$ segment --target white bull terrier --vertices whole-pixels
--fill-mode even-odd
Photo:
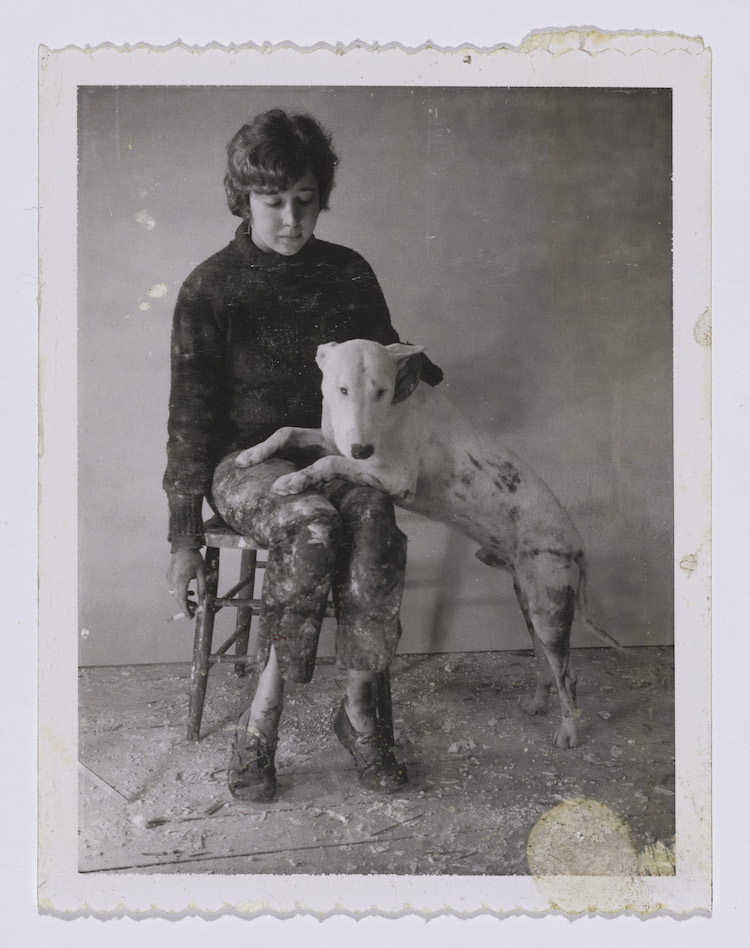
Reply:
[[[493,444],[451,405],[440,389],[418,384],[418,355],[425,347],[400,344],[385,346],[364,339],[318,346],[317,362],[322,371],[323,412],[321,429],[281,428],[264,442],[241,453],[236,461],[241,467],[260,463],[288,446],[320,449],[325,456],[308,467],[277,479],[272,490],[284,494],[295,494],[337,477],[386,491],[396,504],[457,528],[481,544],[476,556],[484,563],[513,573],[514,588],[536,653],[537,682],[534,697],[523,705],[532,714],[546,713],[553,678],[560,700],[563,721],[553,740],[559,748],[576,746],[575,676],[569,654],[570,632],[575,610],[588,630],[619,650],[619,644],[593,622],[588,613],[586,597],[586,560],[582,541],[567,512],[541,478],[506,448]],[[413,371],[412,391],[394,400],[398,372]]]

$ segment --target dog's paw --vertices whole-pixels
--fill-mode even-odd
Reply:
[[[577,746],[578,742],[578,737],[575,729],[572,730],[564,724],[556,731],[553,737],[553,743],[560,749],[568,749]]]
[[[243,468],[255,465],[267,460],[269,456],[268,452],[264,450],[262,445],[256,445],[241,452],[237,457],[235,461],[236,465]]]
[[[549,702],[547,698],[540,698],[536,695],[521,698],[519,702],[523,712],[530,716],[547,715],[549,707]]]
[[[306,478],[298,472],[295,472],[278,478],[273,484],[271,489],[275,493],[282,495],[290,495],[297,494],[303,491],[307,486]]]

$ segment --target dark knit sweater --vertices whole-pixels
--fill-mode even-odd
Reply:
[[[243,222],[230,244],[196,268],[181,287],[174,314],[171,363],[172,378],[169,411],[168,462],[163,482],[169,501],[172,550],[198,548],[202,545],[202,501],[209,488],[216,463],[227,453],[259,443],[283,425],[319,427],[321,410],[320,374],[314,359],[319,343],[365,337],[386,345],[398,341],[383,295],[371,268],[357,252],[312,237],[299,253],[290,257],[260,251],[252,241]],[[423,376],[435,385],[443,374],[426,359]]]

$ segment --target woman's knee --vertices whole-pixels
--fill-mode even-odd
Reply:
[[[407,540],[398,527],[392,502],[387,494],[373,488],[357,486],[349,492],[342,500],[339,508],[345,531],[356,549],[363,555],[380,560],[384,557],[393,556],[400,558],[397,553]]]
[[[294,466],[289,462],[278,459],[272,459],[261,464],[246,468],[236,465],[236,457],[241,452],[234,452],[222,459],[215,469],[208,498],[213,509],[233,528],[242,532],[257,535],[257,539],[262,543],[267,520],[275,501],[271,488],[277,478],[294,470]]]
[[[350,488],[342,498],[339,504],[339,509],[344,520],[353,524],[379,522],[395,527],[395,515],[393,503],[388,495],[382,491],[371,487],[357,485]]]
[[[276,553],[275,559],[283,564],[282,570],[291,579],[298,577],[303,583],[331,572],[336,559],[336,553],[340,540],[341,525],[338,513],[324,498],[312,495],[297,498],[282,507],[279,511],[270,532],[271,547]]]
[[[344,554],[337,569],[336,581],[348,611],[354,610],[361,615],[397,615],[405,576],[407,539],[396,523],[391,502],[387,495],[369,488],[357,489],[340,505]]]

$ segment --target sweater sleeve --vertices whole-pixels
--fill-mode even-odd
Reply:
[[[217,428],[223,345],[213,306],[200,289],[200,283],[188,279],[180,291],[174,313],[171,346],[171,389],[169,407],[167,465],[163,481],[169,504],[169,537],[173,551],[198,548],[203,544],[202,503],[209,486],[216,461],[214,444]]]

